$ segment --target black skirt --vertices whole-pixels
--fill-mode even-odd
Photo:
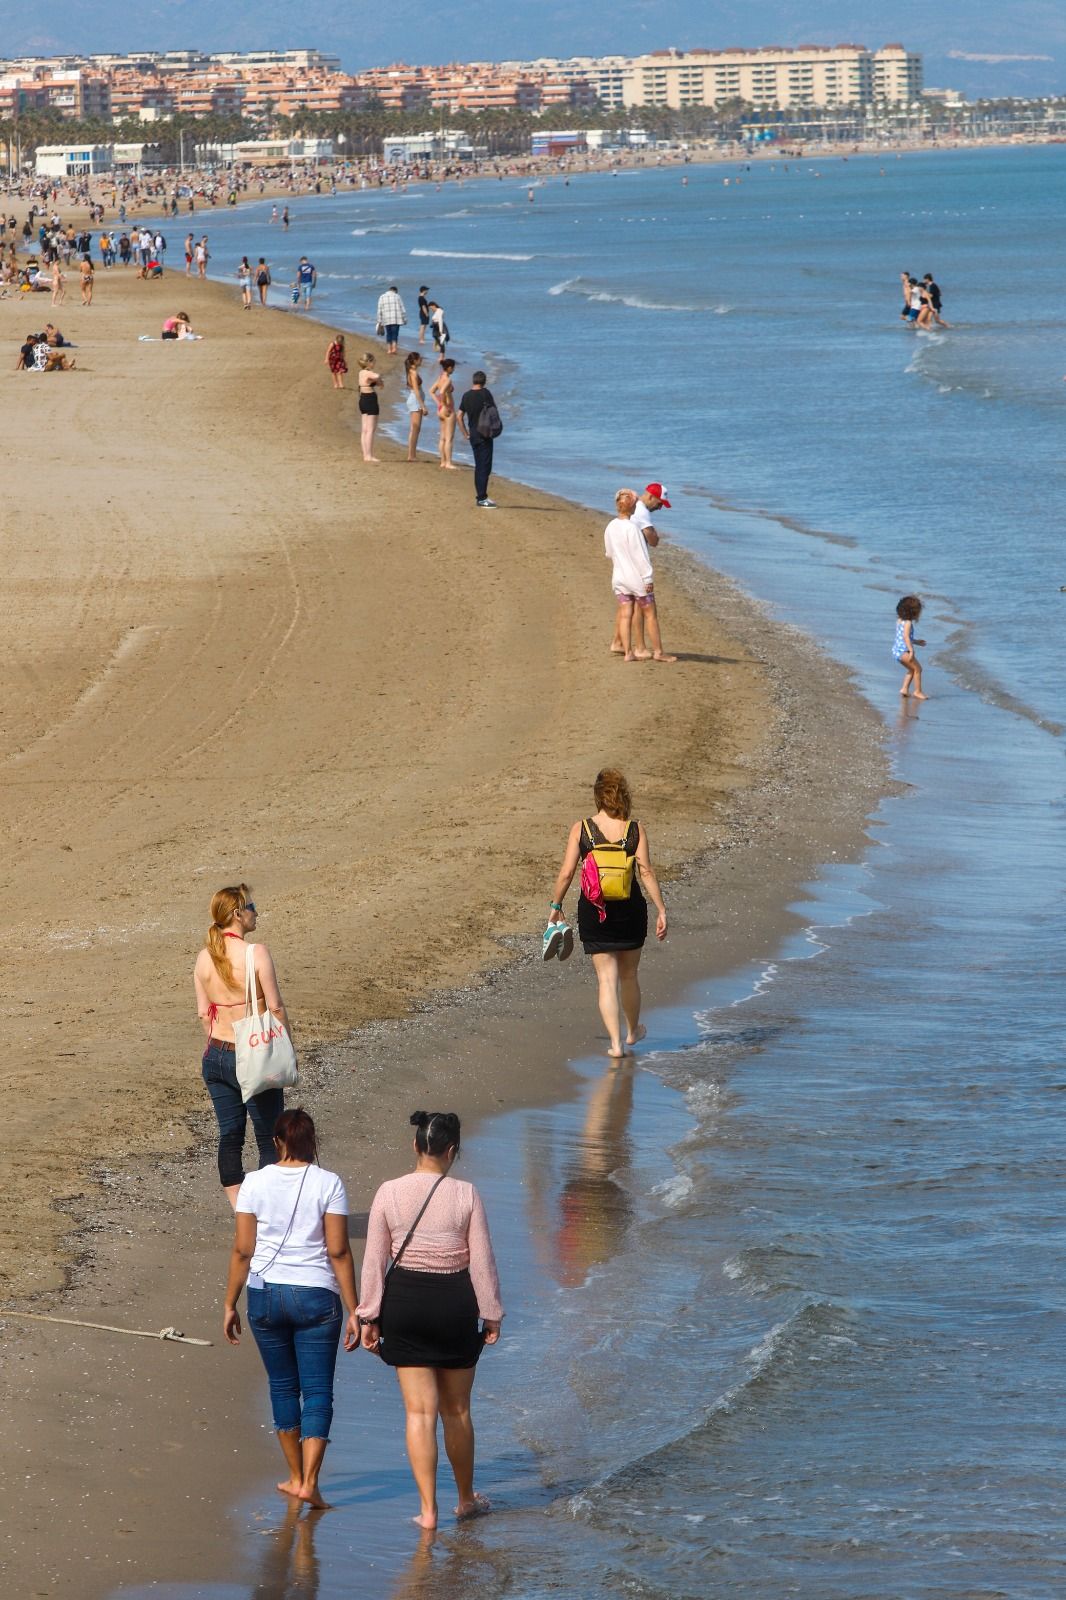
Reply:
[[[606,919],[600,922],[596,907],[581,894],[578,904],[578,931],[583,950],[587,955],[642,949],[647,939],[648,923],[647,903],[637,884],[635,875],[630,898],[620,901],[605,901]]]
[[[450,1274],[429,1273],[396,1266],[389,1275],[381,1309],[381,1354],[386,1364],[396,1367],[470,1368],[477,1364],[483,1345],[478,1306],[468,1270]]]

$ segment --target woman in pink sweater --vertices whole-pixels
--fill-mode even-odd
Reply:
[[[474,1186],[449,1176],[460,1146],[460,1123],[456,1113],[413,1113],[415,1171],[381,1185],[371,1207],[362,1272],[362,1299],[358,1309],[363,1344],[396,1369],[406,1412],[406,1446],[422,1507],[415,1521],[424,1528],[436,1528],[437,1418],[443,1419],[445,1449],[458,1487],[457,1518],[469,1518],[490,1510],[488,1500],[473,1490],[474,1436],[469,1407],[475,1369],[483,1345],[498,1343],[502,1316],[496,1267],[483,1204]]]

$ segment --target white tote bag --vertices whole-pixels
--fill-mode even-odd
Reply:
[[[254,944],[246,946],[245,994],[245,1015],[234,1022],[236,1074],[244,1103],[268,1089],[294,1087],[298,1081],[296,1054],[284,1024],[273,1017],[268,1008],[260,1015],[257,1009],[256,982],[254,964]]]

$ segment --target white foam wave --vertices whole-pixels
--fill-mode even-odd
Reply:
[[[734,308],[726,304],[700,305],[689,303],[666,303],[653,301],[634,294],[618,294],[588,286],[578,278],[563,281],[549,288],[548,293],[554,296],[569,294],[578,295],[593,303],[621,304],[633,309],[692,314],[709,314],[726,315]]]
[[[423,249],[414,248],[408,253],[412,256],[470,260],[495,260],[525,262],[533,260],[533,256],[528,254],[485,252],[469,252]]]
[[[652,1192],[664,1206],[675,1209],[685,1201],[693,1191],[693,1179],[686,1174],[678,1174],[654,1186]]]

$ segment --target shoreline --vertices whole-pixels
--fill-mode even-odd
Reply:
[[[839,716],[829,714],[825,699],[815,702],[810,687],[814,684],[814,646],[794,635],[793,630],[769,621],[756,605],[694,559],[668,547],[660,551],[660,585],[670,609],[672,638],[702,644],[703,663],[728,669],[739,683],[729,690],[704,675],[699,680],[700,694],[670,683],[668,697],[650,682],[634,685],[632,698],[648,702],[637,707],[640,717],[662,742],[661,708],[667,705],[676,718],[679,690],[691,742],[667,774],[626,761],[643,811],[656,818],[663,807],[681,808],[670,816],[673,850],[662,850],[661,841],[669,834],[661,825],[652,827],[669,906],[677,919],[664,987],[679,993],[692,976],[707,972],[708,961],[704,946],[714,941],[718,960],[729,971],[748,952],[759,953],[767,940],[794,922],[794,914],[783,909],[829,851],[829,840],[844,851],[862,851],[862,819],[885,781],[883,758],[876,754],[881,721],[850,686],[849,674],[836,667],[832,695],[838,701]],[[467,987],[456,989],[448,980],[452,951],[433,950],[432,970],[442,976],[428,999],[424,996],[426,975],[425,952],[416,963],[404,964],[383,983],[375,972],[375,961],[352,962],[352,977],[358,972],[371,974],[360,995],[366,1020],[361,1033],[351,1031],[353,990],[314,1011],[302,998],[314,962],[299,962],[292,947],[297,942],[297,930],[289,930],[278,944],[269,925],[264,931],[276,950],[285,991],[296,1018],[301,1042],[307,1034],[321,1042],[301,1050],[309,1062],[308,1079],[331,1078],[335,1116],[351,1117],[358,1130],[346,1138],[345,1158],[351,1164],[341,1170],[361,1173],[358,1188],[353,1183],[353,1210],[369,1199],[373,1184],[393,1169],[405,1145],[401,1129],[398,1147],[394,1130],[397,1109],[406,1117],[396,1080],[403,1082],[413,1104],[439,1091],[453,1096],[474,1121],[496,1107],[546,1100],[567,1092],[566,1057],[589,1036],[595,1012],[587,975],[567,984],[567,1004],[555,1003],[550,1018],[536,1011],[539,966],[527,952],[540,895],[532,889],[520,906],[495,904],[487,909],[496,926],[486,934],[483,908],[478,917],[462,917],[463,958],[454,976],[467,979]],[[186,1331],[210,1334],[217,1318],[217,1274],[228,1242],[228,1218],[218,1210],[217,1195],[207,1169],[211,1133],[204,1133],[205,1118],[196,1104],[198,1087],[190,1074],[191,1050],[185,1050],[168,1076],[164,1131],[177,1158],[170,1171],[181,1175],[179,1195],[166,1197],[166,1166],[142,1147],[142,1154],[106,1157],[111,1176],[99,1171],[104,1155],[97,1152],[96,1177],[104,1182],[96,1191],[58,1202],[66,1216],[50,1229],[53,1240],[71,1219],[80,1238],[71,1270],[71,1282],[59,1292],[66,1311],[74,1306],[93,1316],[93,1306],[110,1303],[112,1313],[104,1319],[145,1326],[157,1325],[164,1306],[163,1321],[185,1321]],[[80,1460],[89,1460],[101,1446],[100,1428],[109,1426],[127,1435],[132,1451],[143,1424],[143,1395],[136,1384],[152,1373],[159,1384],[158,1347],[149,1344],[139,1352],[105,1349],[112,1366],[97,1380],[107,1395],[107,1421],[89,1414],[64,1420],[66,1431],[75,1435],[74,1457],[58,1476],[35,1473],[28,1541],[18,1553],[27,1573],[40,1574],[44,1550],[34,1542],[33,1528],[46,1533],[41,1521],[46,1505],[53,1520],[47,1530],[48,1549],[64,1542],[57,1536],[55,1502],[57,1498],[72,1516],[80,1502]],[[561,763],[552,748],[548,728],[527,714],[515,745],[548,764],[550,822],[544,822],[542,794],[528,795],[529,777],[508,798],[508,835],[523,837],[522,872],[531,882],[550,881],[554,853],[561,844],[559,813],[567,820],[581,787],[586,757]],[[242,1374],[234,1381],[233,1368],[218,1365],[218,1347],[208,1353],[167,1348],[164,1360],[177,1359],[210,1401],[201,1408],[215,1427],[228,1415],[225,1425],[248,1449],[247,1472],[253,1476],[273,1465],[257,1446],[260,1430],[251,1420],[260,1374],[245,1360]],[[3,1325],[11,1347],[35,1373],[35,1387],[30,1396],[13,1392],[10,1371],[4,1375],[17,1439],[30,1438],[29,1422],[39,1393],[63,1394],[64,1376],[75,1350],[99,1361],[101,1335],[75,1333],[60,1345],[51,1331],[29,1325]],[[598,542],[602,522],[594,513],[574,509],[505,479],[496,479],[507,500],[524,502],[517,510],[548,518],[553,529],[558,518],[567,524],[567,543],[572,533],[581,549],[572,576],[580,591],[571,606],[573,617],[600,616],[602,577],[587,558]],[[173,1494],[195,1501],[195,1482],[203,1477],[203,1461],[168,1459],[166,1473],[155,1472],[138,1486],[141,1526],[131,1531],[123,1546],[129,1562],[144,1562],[143,1572],[158,1573],[149,1564],[160,1559],[157,1535],[144,1526]],[[321,430],[293,428],[291,446],[283,446],[279,454],[295,461],[303,455],[305,470],[322,473],[323,435],[329,433],[327,406],[331,403],[324,373],[312,364],[310,380],[297,391]],[[811,740],[843,738],[841,727],[857,740],[862,733],[868,760],[853,793],[840,793],[840,784],[829,785],[821,774],[833,770],[832,760],[811,761]],[[521,609],[522,578],[513,571],[515,545],[508,546],[508,558],[501,563],[478,528],[478,576],[489,579],[495,606],[508,607],[512,625]],[[242,327],[224,335],[222,318],[230,311],[240,318],[233,293],[214,283],[206,295],[208,340],[190,350],[170,351],[159,345],[144,352],[154,360],[160,352],[193,358],[210,354],[210,340],[246,337]],[[320,327],[303,329],[298,318],[269,318],[268,342],[290,362],[320,340]],[[121,691],[128,694],[129,684],[116,683],[123,676],[121,643],[102,675],[83,685],[78,706],[111,699],[113,713],[126,710],[121,704]],[[178,1435],[188,1420],[180,1393],[157,1396],[155,1424]],[[388,576],[410,582],[412,574],[425,581],[432,572],[439,577],[415,541],[408,541],[398,566],[401,570]],[[508,628],[487,640],[488,657],[497,672],[504,672],[521,644]],[[219,582],[229,593],[248,587],[240,544],[220,563]],[[726,917],[708,919],[707,886],[733,878],[731,903]],[[580,658],[581,669],[607,683],[620,667],[587,648]],[[432,862],[431,885],[438,890],[438,904],[446,900],[449,884],[462,883],[466,873],[450,873],[447,862]],[[289,902],[299,906],[303,936],[314,925],[314,908],[308,906],[307,884],[295,892],[290,871]],[[535,1041],[526,1033],[517,1045],[511,1037],[517,1007],[527,1008],[538,1031]],[[780,768],[802,746],[807,765],[803,784],[792,785]],[[404,814],[404,803],[396,784],[410,759],[404,750],[394,777],[386,815]],[[354,442],[335,411],[330,461],[343,448],[350,455]],[[692,776],[691,757],[720,743],[718,766]],[[174,973],[156,972],[139,976],[130,993],[147,998],[152,980],[173,985]],[[609,737],[623,741],[633,738],[632,707],[614,725]],[[491,815],[499,793],[485,782],[475,785],[478,801]],[[238,737],[247,706],[221,718],[228,737]],[[168,1290],[159,1291],[160,1264],[179,1256],[184,1264],[180,1273],[167,1273]],[[493,742],[513,731],[514,706],[504,708],[510,714],[492,724]],[[409,711],[416,733],[431,743],[434,731],[414,706]],[[465,747],[455,776],[445,780],[467,787],[470,747]],[[778,881],[780,862],[776,859],[787,836],[790,871],[786,885]],[[541,691],[559,696],[557,667],[538,679]],[[400,489],[391,467],[381,468],[382,484],[396,490],[396,499],[409,498],[406,488]],[[510,539],[520,539],[524,517],[505,516],[505,531]],[[358,1057],[363,1080],[357,1089],[344,1059],[346,1052]],[[180,910],[193,916],[205,894],[184,895]],[[291,841],[310,861],[316,844],[305,835]],[[112,950],[121,949],[121,927],[97,928],[97,935],[111,933]],[[48,1439],[38,1438],[26,1464],[33,1470]],[[126,1198],[125,1175],[137,1171],[137,1197]],[[434,1053],[429,1063],[417,1053],[412,1037],[425,1028],[421,1050]],[[131,482],[144,472],[135,452],[128,465]],[[155,945],[174,956],[174,930]],[[201,602],[209,600],[208,591],[194,574],[192,586]],[[54,1291],[39,1290],[33,1300],[19,1304],[47,1304]],[[314,531],[319,545],[330,543],[327,528],[320,522]],[[469,823],[459,835],[463,850],[478,849],[471,845]],[[723,594],[728,594],[729,629],[721,628]],[[484,686],[468,674],[459,673],[470,693]],[[735,887],[737,866],[746,883],[742,905]],[[32,759],[35,745],[14,754],[18,764]],[[460,595],[450,590],[448,596],[468,624]],[[469,511],[455,524],[452,537],[464,535]],[[183,781],[187,793],[196,793],[197,778],[185,773]],[[481,833],[481,847],[491,855],[492,831]],[[210,1548],[208,1532],[197,1529],[198,1548]],[[149,891],[167,880],[159,871],[151,875]],[[744,676],[761,680],[760,692],[743,685]],[[753,842],[753,834],[763,825],[768,833],[763,844]],[[265,698],[272,692],[263,678],[255,698]],[[528,554],[519,551],[523,562],[542,558],[535,547]],[[307,706],[310,685],[300,682],[301,703]],[[278,609],[269,585],[255,584]],[[779,813],[792,797],[791,815],[786,822]],[[172,1006],[165,1020],[170,1033],[176,1025]],[[175,1291],[188,1309],[176,1316]],[[326,394],[314,395],[310,383],[326,385]],[[291,579],[295,552],[284,555]],[[193,1145],[192,1159],[179,1151],[187,1141]],[[649,1001],[654,1005],[664,998],[653,987]],[[443,750],[434,772],[448,768]],[[498,857],[498,867],[508,868],[508,851]],[[765,728],[773,728],[773,746],[768,748]],[[809,673],[807,694],[797,686]],[[78,779],[78,762],[71,763],[71,778]],[[147,290],[158,305],[158,285]],[[219,1462],[220,1482],[211,1498],[215,1505],[223,1471]],[[801,740],[798,728],[813,718]],[[62,756],[53,737],[50,754]],[[334,810],[343,803],[331,789]],[[189,841],[183,841],[183,857],[188,862]],[[399,453],[389,444],[386,452],[392,460]],[[370,1065],[363,1057],[372,1051],[377,1059]],[[504,1002],[499,1014],[493,1012],[497,998]],[[83,1573],[81,1587],[69,1592],[86,1594]],[[201,785],[201,796],[210,794],[210,784]],[[98,1239],[101,1247],[84,1248],[91,1240]],[[702,857],[702,865],[693,871],[692,860]],[[547,614],[540,619],[542,627],[551,626]],[[163,284],[184,275],[169,273]],[[698,659],[685,666],[695,674]],[[205,1433],[204,1446],[210,1451],[210,1433]],[[14,374],[11,381],[35,382]],[[305,553],[321,559],[320,548]],[[404,1020],[388,1021],[398,1010]],[[235,1484],[227,1478],[225,1487],[232,1493]],[[143,638],[134,642],[134,651],[143,647]],[[360,481],[369,478],[365,468],[359,472]],[[421,463],[410,476],[427,470]],[[472,1008],[478,1025],[471,1031]],[[431,503],[442,497],[431,490]],[[16,1291],[5,1284],[5,1297]],[[495,867],[484,873],[492,881]],[[454,663],[446,661],[446,669],[454,671]],[[166,1543],[166,1527],[158,1535]],[[302,816],[302,804],[292,814]],[[73,953],[77,941],[67,941]]]

